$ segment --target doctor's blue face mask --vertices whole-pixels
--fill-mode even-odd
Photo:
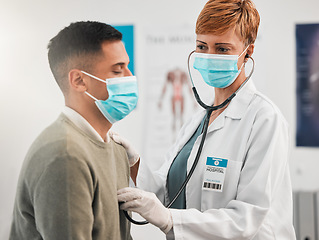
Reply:
[[[118,78],[112,78],[104,80],[83,71],[81,72],[101,82],[106,83],[106,87],[109,95],[108,99],[104,100],[99,100],[87,92],[84,92],[94,100],[96,105],[100,111],[109,122],[113,124],[127,116],[132,110],[136,107],[138,99],[138,93],[137,80],[135,76],[122,77]]]
[[[239,55],[210,54],[203,53],[199,53],[195,52],[194,54],[195,60],[193,65],[194,69],[198,70],[206,83],[210,86],[217,88],[225,88],[231,85],[236,79],[240,73],[244,65],[244,62],[238,70],[237,64],[238,60],[247,49],[250,46],[248,45],[246,49]]]

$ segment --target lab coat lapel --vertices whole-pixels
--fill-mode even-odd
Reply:
[[[243,87],[234,98],[230,103],[228,107],[222,112],[208,128],[207,134],[211,134],[213,132],[221,129],[224,127],[226,118],[241,119],[245,112],[248,106],[252,99],[253,94],[255,90],[255,87],[251,79]],[[177,144],[173,147],[174,149],[170,153],[170,158],[174,157],[178,153],[193,134],[206,114],[206,110],[204,109],[195,114],[195,115],[190,121],[190,122],[183,127],[180,131],[177,137]],[[199,136],[196,142],[200,140],[202,136]]]
[[[220,129],[224,127],[225,117],[225,116],[224,112],[220,114],[211,124],[208,128],[208,129],[207,133],[211,133],[212,132]]]
[[[230,103],[228,107],[221,113],[209,127],[208,129],[208,133],[221,129],[224,127],[226,118],[236,119],[240,120],[245,113],[246,110],[248,106],[252,99],[253,95],[255,91],[255,87],[252,81],[253,80],[249,80],[237,94]]]
[[[241,119],[245,114],[247,108],[251,101],[253,96],[256,91],[256,89],[252,80],[250,80],[249,80],[237,94],[231,102],[227,108],[225,112],[225,117],[228,117],[232,119]]]

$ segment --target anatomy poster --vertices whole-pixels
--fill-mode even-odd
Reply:
[[[196,39],[193,27],[152,27],[145,29],[144,42],[144,71],[145,92],[146,112],[144,128],[144,147],[143,151],[145,160],[152,161],[152,166],[156,167],[157,159],[163,158],[165,154],[173,144],[182,125],[199,109],[192,92],[192,87],[187,68],[187,60],[190,52],[194,50],[196,46]],[[203,88],[201,81],[197,81],[199,73],[195,72],[193,78],[195,78],[195,83],[199,89]],[[213,89],[206,91],[204,95],[209,92],[213,93]]]
[[[296,33],[297,73],[297,131],[296,142],[298,146],[319,147],[319,24],[298,24],[296,27]]]

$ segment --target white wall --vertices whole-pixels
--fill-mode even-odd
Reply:
[[[50,72],[47,61],[47,53],[46,46],[48,42],[58,31],[72,22],[82,20],[97,20],[112,24],[134,24],[136,28],[136,75],[138,76],[141,95],[138,109],[130,116],[115,127],[119,132],[135,143],[136,148],[142,152],[143,146],[143,139],[141,135],[143,123],[143,117],[147,112],[143,105],[146,79],[143,78],[143,28],[149,26],[190,24],[194,25],[197,17],[206,0],[163,0],[159,1],[147,0],[122,0],[118,1],[100,0],[91,1],[81,0],[57,0],[53,1],[43,0],[24,1],[20,0],[0,0],[0,80],[1,84],[0,105],[1,114],[0,135],[0,147],[1,151],[0,166],[0,239],[7,239],[17,180],[22,161],[31,143],[41,131],[57,117],[63,105],[63,98]],[[294,27],[296,23],[319,23],[319,0],[254,0],[261,15],[260,37],[255,49],[256,70],[254,76],[257,87],[272,99],[280,108],[290,124],[291,130],[291,170],[294,189],[313,190],[319,188],[317,173],[319,165],[319,148],[295,148],[296,107],[295,86],[296,79],[295,66],[295,37]],[[133,235],[138,239],[148,239],[150,235],[154,239],[163,239],[163,235],[153,227],[133,227]]]

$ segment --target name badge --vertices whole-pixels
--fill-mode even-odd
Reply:
[[[207,157],[206,165],[205,170],[203,184],[203,189],[206,190],[221,192],[223,191],[223,188],[225,177],[228,161],[227,159],[218,158],[214,157]]]

